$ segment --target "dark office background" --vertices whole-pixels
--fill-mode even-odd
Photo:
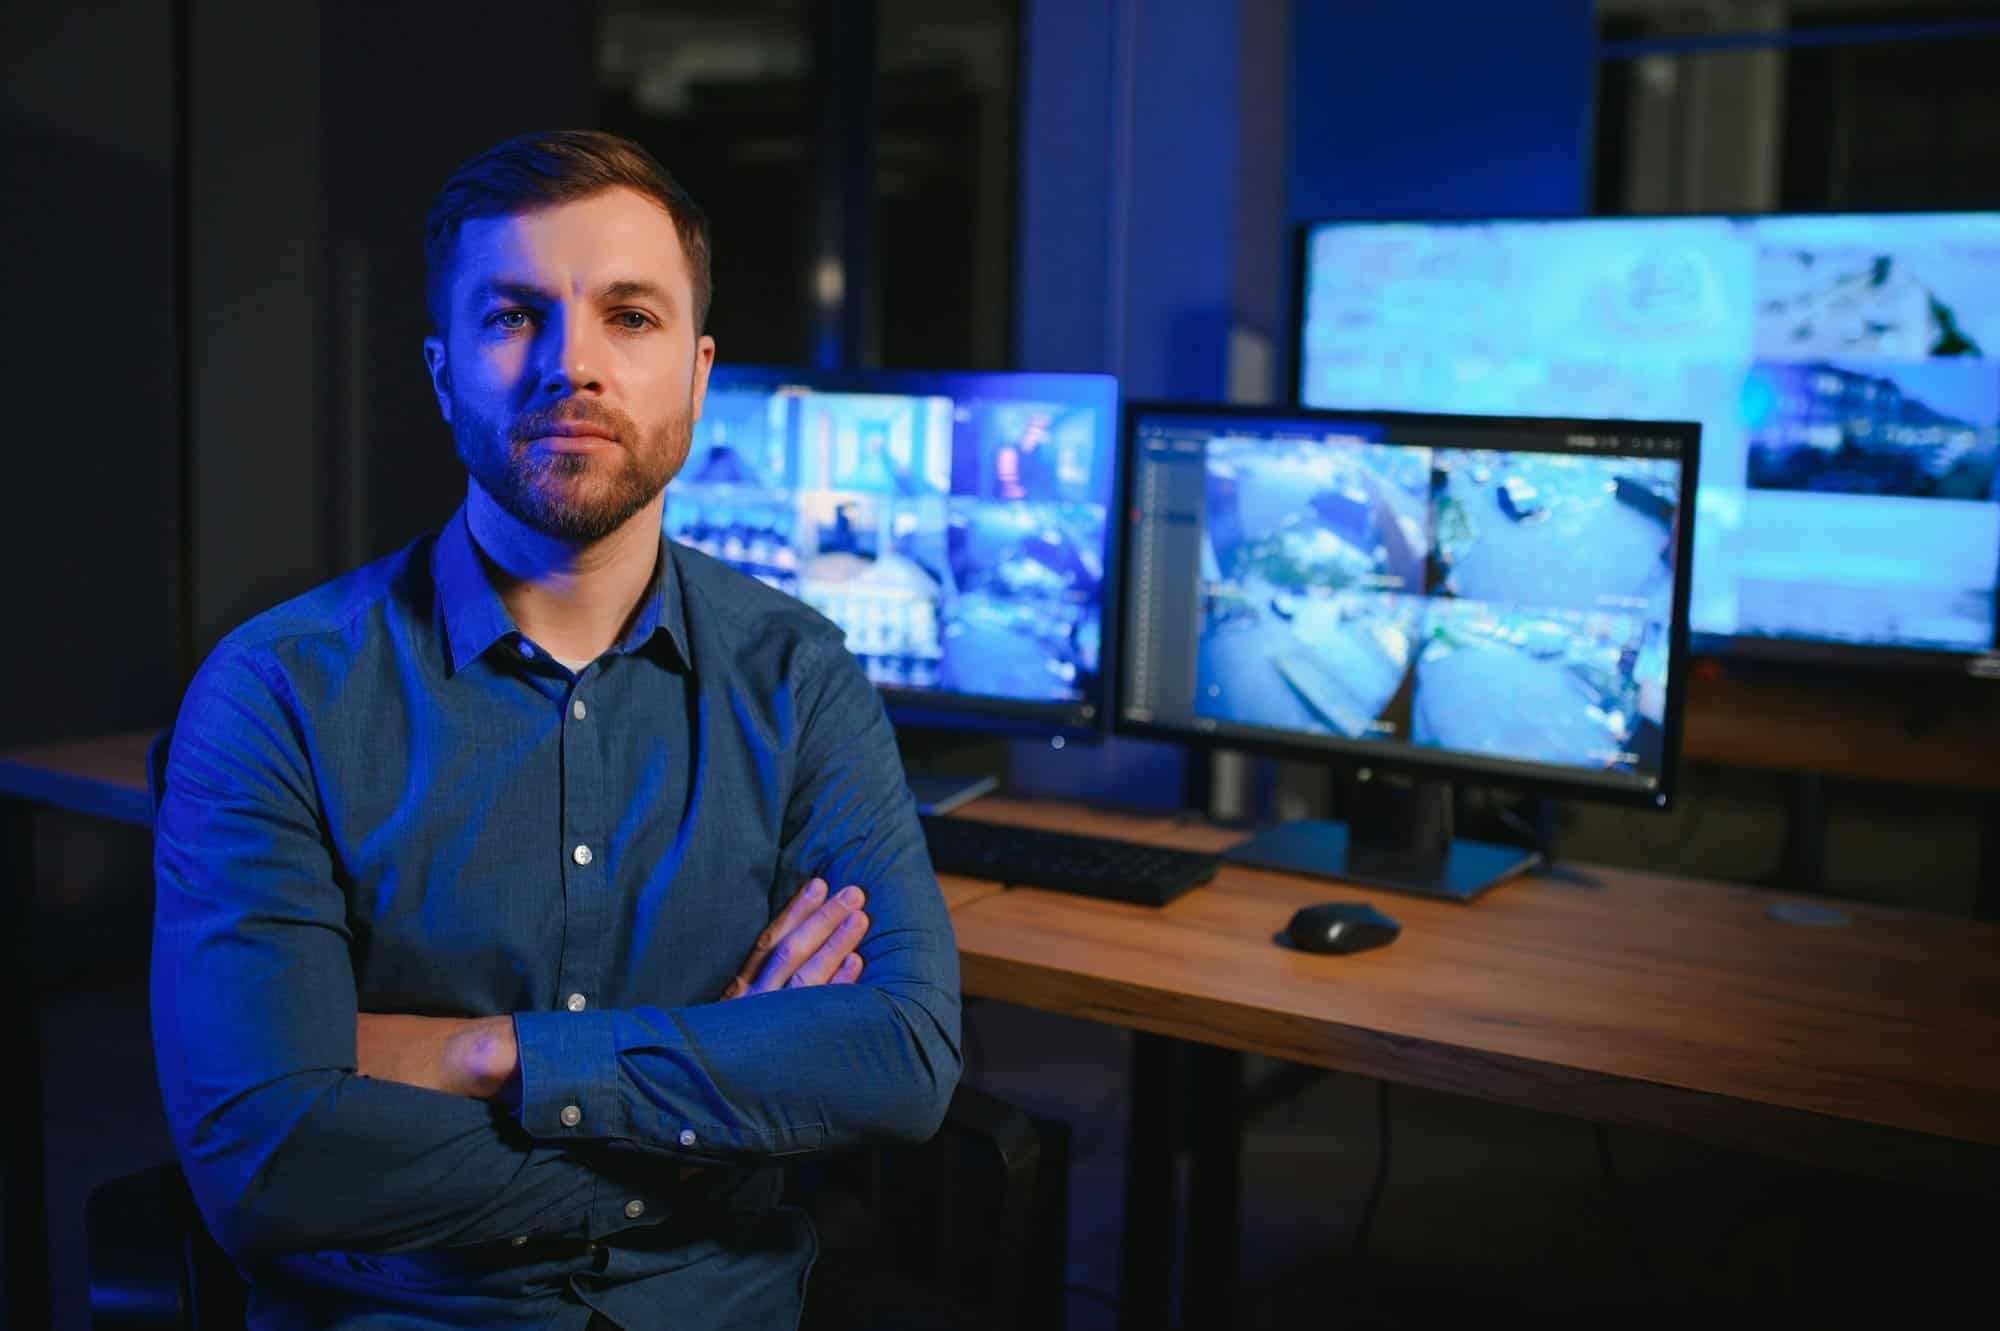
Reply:
[[[601,125],[640,138],[681,176],[717,222],[715,332],[726,360],[1113,371],[1131,396],[1274,398],[1287,381],[1291,226],[1318,217],[2000,206],[2000,6],[1786,0],[1434,0],[801,0],[389,3],[378,0],[15,0],[0,11],[0,267],[12,388],[1,526],[9,629],[0,658],[0,746],[144,728],[169,720],[186,673],[222,632],[251,613],[437,525],[463,487],[421,369],[420,223],[429,195],[453,163],[507,134],[550,125]],[[1981,804],[1969,794],[1847,783],[1816,791],[1828,834],[1826,891],[1967,915],[1978,890]],[[1674,816],[1558,810],[1570,853],[1754,883],[1782,874],[1798,787],[1787,775],[1700,766]],[[43,830],[44,889],[51,993],[133,992],[150,898],[144,837],[51,816]],[[1162,803],[1207,780],[1168,746],[1120,741],[1094,748],[1011,743],[1005,755],[1020,785],[1078,798],[1114,788]],[[1262,787],[1295,809],[1323,798],[1319,774],[1282,765]],[[1913,708],[1930,684],[1870,679],[1855,686]],[[1805,1221],[1769,1220],[1797,1243]]]

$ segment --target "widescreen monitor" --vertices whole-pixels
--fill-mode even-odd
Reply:
[[[2000,212],[1317,223],[1301,229],[1296,398],[1306,405],[1493,414],[1685,419],[1702,424],[1703,462],[1690,618],[1698,652],[1994,673],[2000,554]]]
[[[1118,399],[1113,377],[1077,374],[832,371],[717,365],[685,466],[667,489],[665,533],[803,601],[834,621],[899,723],[1057,735],[1099,733],[1105,724],[1105,623]]]
[[[1517,418],[1128,403],[1120,730],[1427,777],[1434,798],[1451,780],[1508,785],[1665,809],[1673,791],[1687,659],[1688,566],[1701,427],[1692,423]],[[1381,844],[1388,861],[1443,856],[1423,872],[1461,876],[1446,860],[1483,861],[1483,850],[1445,834],[1437,845]],[[1280,861],[1288,868],[1368,878],[1368,866]],[[1265,851],[1313,831],[1292,827],[1263,840]],[[1377,828],[1355,826],[1343,834],[1358,844]],[[1504,868],[1460,892],[1466,896],[1504,875]]]

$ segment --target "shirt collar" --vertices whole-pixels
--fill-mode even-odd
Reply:
[[[465,507],[461,505],[439,535],[431,561],[452,673],[457,674],[499,641],[519,637],[517,627],[493,585],[469,529]],[[632,654],[648,644],[657,635],[662,635],[683,669],[689,662],[684,612],[678,577],[674,573],[671,544],[662,535],[658,560],[629,633],[614,650]]]

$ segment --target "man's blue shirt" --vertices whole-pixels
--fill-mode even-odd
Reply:
[[[461,511],[439,534],[252,620],[218,645],[189,688],[174,733],[158,827],[153,1010],[160,1079],[177,1148],[209,1225],[250,1276],[258,1326],[582,1326],[592,1306],[624,1326],[790,1326],[813,1251],[810,1227],[776,1201],[776,1162],[825,1147],[926,1138],[939,1123],[960,1070],[958,971],[951,931],[880,700],[828,621],[697,552],[663,541],[654,579],[623,641],[575,675],[518,632],[492,586]],[[356,1012],[516,1017],[520,1103],[504,1107],[357,1075]],[[813,875],[866,889],[871,920],[860,981],[715,1002],[769,921]]]

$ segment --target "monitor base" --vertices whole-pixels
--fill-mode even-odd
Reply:
[[[1227,862],[1332,879],[1434,898],[1468,901],[1490,888],[1541,863],[1541,854],[1524,848],[1453,838],[1431,853],[1402,848],[1352,843],[1346,822],[1305,819],[1280,824],[1222,853]]]
[[[998,788],[999,780],[996,775],[934,772],[906,772],[906,779],[921,815],[936,815],[948,813],[973,800]]]

